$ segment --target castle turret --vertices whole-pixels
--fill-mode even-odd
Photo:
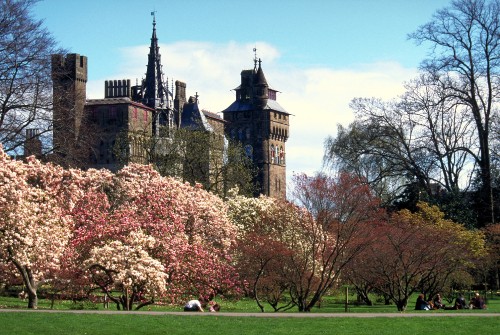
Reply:
[[[77,54],[70,54],[66,55],[56,54],[52,56],[53,104],[53,139],[54,153],[62,157],[74,157],[77,145],[81,132],[86,95],[87,69],[87,57]]]
[[[236,100],[227,108],[223,111],[224,119],[228,124],[226,131],[227,136],[240,142],[244,148],[246,153],[252,160],[258,172],[255,182],[259,189],[255,195],[262,194],[273,197],[280,198],[286,198],[286,150],[285,143],[288,139],[289,129],[289,113],[275,101],[277,91],[269,87],[262,68],[260,58],[257,65],[258,60],[254,59],[254,69],[241,71],[241,85],[235,89],[236,93]]]

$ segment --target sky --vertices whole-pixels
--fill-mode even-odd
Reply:
[[[324,141],[330,136],[335,136],[338,124],[346,126],[355,119],[349,104],[354,97],[373,97],[389,100],[404,92],[403,84],[416,76],[419,64],[427,57],[429,49],[407,38],[408,34],[429,21],[437,10],[449,5],[449,0],[172,0],[45,0],[36,5],[33,11],[34,18],[44,20],[44,24],[62,48],[88,57],[87,99],[104,98],[104,81],[112,79],[131,79],[133,84],[145,77],[154,13],[164,75],[170,80],[179,80],[187,83],[186,95],[190,96],[199,95],[200,107],[218,114],[235,100],[234,90],[240,83],[240,72],[245,69],[253,69],[254,47],[269,85],[280,92],[277,99],[280,105],[291,114],[289,139],[286,143],[287,179],[297,173],[313,174],[323,170]]]

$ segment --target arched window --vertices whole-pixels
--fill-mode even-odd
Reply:
[[[271,144],[270,149],[271,163],[273,163],[274,165],[275,161],[275,148],[273,144]]]
[[[276,156],[275,160],[276,164],[280,164],[279,148],[277,145],[275,148],[275,158]]]
[[[280,158],[280,162],[281,164],[285,164],[285,156],[283,146],[280,146],[279,156]]]

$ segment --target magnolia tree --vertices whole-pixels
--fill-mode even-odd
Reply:
[[[43,164],[33,157],[29,157],[26,162],[11,160],[0,148],[0,261],[7,267],[14,267],[15,271],[20,277],[27,291],[29,308],[37,308],[37,289],[42,284],[56,279],[61,266],[61,260],[71,236],[72,226],[72,220],[70,214],[75,204],[84,191],[79,182],[84,179],[79,170],[66,170],[50,164]]]
[[[116,174],[110,184],[100,189],[94,189],[83,197],[73,210],[75,229],[72,242],[74,264],[85,264],[87,278],[113,301],[117,303],[117,308],[130,309],[135,303],[137,309],[154,302],[161,297],[173,303],[178,303],[190,296],[209,298],[235,288],[237,276],[231,264],[230,252],[236,235],[236,229],[227,218],[226,207],[222,200],[197,186],[182,183],[175,179],[161,176],[149,166],[133,164],[124,168]]]

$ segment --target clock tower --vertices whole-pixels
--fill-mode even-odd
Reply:
[[[286,148],[285,144],[289,135],[289,114],[284,108],[280,106],[276,99],[278,91],[269,87],[262,68],[260,59],[254,58],[254,69],[241,71],[241,84],[235,89],[236,99],[229,107],[222,111],[224,119],[227,123],[226,132],[228,137],[241,143],[246,153],[252,160],[258,171],[255,182],[258,190],[256,195],[261,194],[272,197],[286,199]]]

